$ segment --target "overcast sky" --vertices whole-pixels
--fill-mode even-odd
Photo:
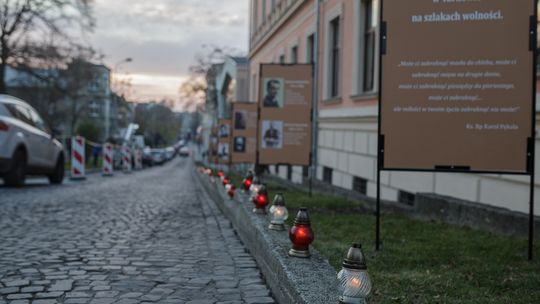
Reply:
[[[166,97],[178,100],[178,88],[181,82],[188,74],[188,68],[194,61],[195,54],[201,51],[202,44],[212,44],[231,47],[247,52],[248,44],[248,0],[120,0],[96,0],[94,10],[97,26],[91,39],[95,47],[106,55],[104,62],[113,70],[117,63],[128,57],[133,58],[133,62],[120,64],[117,73],[128,74],[132,81],[134,94],[132,96],[139,100],[159,99]]]

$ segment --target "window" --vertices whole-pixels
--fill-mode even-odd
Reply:
[[[411,206],[414,206],[415,200],[415,195],[411,193],[405,191],[401,191],[401,189],[398,193],[398,202],[404,204]]]
[[[340,17],[337,17],[330,22],[330,43],[331,47],[330,52],[330,69],[329,88],[330,98],[337,97],[339,96],[339,75],[340,53]]]
[[[285,55],[280,55],[279,58],[279,63],[281,64],[285,63]]]
[[[353,191],[360,193],[364,195],[367,195],[367,180],[359,177],[354,177],[353,180]]]
[[[276,4],[276,0],[271,0],[271,11],[274,11]]]
[[[291,48],[291,53],[290,62],[294,64],[296,64],[298,61],[298,48],[299,47],[295,46]]]
[[[263,21],[263,23],[266,19],[266,0],[262,0],[262,18],[261,18]]]
[[[309,168],[311,167],[307,166],[303,166],[302,169],[302,176],[305,177],[309,177]]]
[[[306,46],[306,63],[314,63],[315,55],[314,49],[315,45],[315,38],[314,34],[310,34],[312,35],[308,36]]]
[[[362,80],[359,86],[362,92],[372,92],[375,88],[375,62],[376,58],[375,53],[376,40],[377,36],[378,16],[377,17],[378,9],[378,0],[364,0],[362,3],[362,10],[363,14],[361,18],[364,21],[362,25],[363,31],[362,43],[363,49],[360,55],[362,64]]]
[[[16,116],[19,120],[24,122],[30,125],[35,126],[30,113],[29,109],[21,105],[15,104],[17,105],[14,105],[16,112]]]
[[[44,121],[42,119],[37,112],[31,109],[29,109],[29,111],[33,124],[39,129],[45,132],[50,133],[50,132]]]
[[[279,165],[275,165],[274,167],[274,171],[276,172],[274,172],[276,175],[279,174]]]
[[[253,16],[254,20],[253,21],[254,27],[257,28],[259,24],[258,11],[259,13],[258,4],[258,0],[253,0]]]
[[[323,182],[327,183],[332,184],[332,176],[333,170],[331,168],[327,167],[323,167]]]
[[[291,165],[287,165],[287,178],[288,180],[292,180],[292,171],[293,173],[292,167]]]

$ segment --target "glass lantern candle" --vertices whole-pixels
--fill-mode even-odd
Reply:
[[[289,251],[289,255],[294,257],[305,258],[310,257],[309,246],[314,240],[314,234],[311,228],[309,216],[306,208],[302,207],[299,211],[294,222],[294,226],[290,229],[289,233],[289,237],[292,243],[292,247]]]
[[[256,196],[255,194],[252,198],[252,202],[255,204],[255,208],[253,210],[254,213],[264,214],[266,213],[266,209],[265,209],[269,202],[267,190],[266,185],[262,184]]]
[[[280,231],[285,230],[284,222],[287,220],[289,214],[287,209],[285,206],[285,201],[284,197],[282,193],[277,193],[274,198],[272,206],[269,211],[271,217],[271,221],[268,228],[272,230],[278,230]]]
[[[339,288],[340,294],[339,301],[340,303],[361,304],[366,304],[372,288],[372,284],[368,274],[364,256],[360,244],[353,244],[349,250],[346,257],[343,261],[342,266],[343,266],[342,270],[338,273],[337,277],[339,281]]]
[[[257,194],[261,186],[260,180],[258,176],[254,176],[252,183],[249,189],[251,196],[253,196]]]

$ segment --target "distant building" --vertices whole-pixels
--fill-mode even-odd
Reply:
[[[69,136],[74,134],[79,124],[84,121],[90,121],[101,128],[101,140],[117,135],[119,128],[125,127],[127,120],[132,116],[130,108],[124,98],[111,91],[110,69],[103,65],[95,64],[81,60],[74,60],[64,69],[27,69],[8,67],[6,75],[7,90],[9,94],[20,98],[28,102],[36,108],[53,127],[62,131],[64,135]]]
[[[317,159],[317,179],[337,187],[357,192],[370,197],[376,197],[378,86],[378,73],[376,59],[379,52],[379,0],[328,0],[320,2],[320,16],[317,82],[319,86],[318,94],[319,120]],[[314,61],[316,24],[316,0],[250,0],[250,33],[249,46],[250,100],[257,100],[259,88],[259,64],[264,63],[309,63]],[[383,171],[381,177],[381,199],[408,204],[413,200],[416,193],[425,192],[448,196],[528,214],[529,203],[528,178],[520,176],[497,175],[396,172]],[[283,178],[302,183],[307,176],[306,170],[299,167],[289,168],[282,166],[270,170]],[[536,196],[535,215],[540,215],[540,196]],[[536,173],[540,168],[540,161],[536,161]],[[537,138],[535,150],[540,151]],[[537,181],[536,192],[540,189]]]
[[[247,58],[243,57],[228,57],[224,63],[222,68],[216,77],[216,82],[215,86],[217,90],[217,114],[219,118],[230,119],[231,117],[231,104],[235,102],[249,102],[248,89],[248,83],[249,79],[248,72],[249,67]]]
[[[217,127],[219,119],[231,119],[232,102],[249,102],[249,68],[248,59],[244,57],[234,57],[228,56],[222,64],[214,64],[209,70],[206,75],[206,81],[207,85],[206,94],[205,109],[199,136],[203,147],[207,148],[209,153],[214,153],[211,142],[217,142],[217,138],[213,139],[211,137],[212,129]]]

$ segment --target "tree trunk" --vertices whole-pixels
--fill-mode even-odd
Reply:
[[[5,82],[6,80],[6,69],[7,65],[3,63],[4,62],[2,59],[2,62],[0,65],[0,94],[7,94],[7,87]]]
[[[0,36],[0,94],[7,94],[6,73],[7,67],[8,51],[7,46],[7,42],[3,34],[1,38]]]

